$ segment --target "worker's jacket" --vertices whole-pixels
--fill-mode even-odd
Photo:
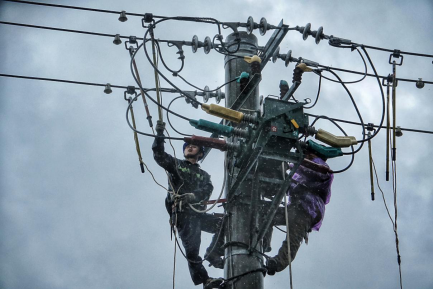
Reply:
[[[173,190],[180,195],[187,193],[193,193],[197,199],[193,203],[198,203],[202,201],[208,201],[213,191],[213,187],[210,176],[209,174],[200,168],[199,164],[193,164],[186,160],[181,160],[173,157],[165,152],[164,147],[164,139],[156,137],[152,146],[155,162],[167,171],[169,178],[168,185],[169,191],[173,192]],[[166,200],[166,207],[169,214],[172,214],[172,209],[173,201],[170,193],[168,193]],[[204,210],[207,205],[195,205],[194,207],[200,210]],[[194,212],[187,206],[183,206],[182,210],[188,212]]]
[[[324,173],[310,169],[302,165],[300,165],[292,177],[293,181],[290,185],[288,192],[289,198],[289,204],[296,202],[300,204],[312,217],[316,222],[311,229],[318,231],[321,226],[325,211],[325,205],[329,203],[331,195],[331,187],[334,177],[332,173]],[[311,161],[328,168],[327,163],[318,156]],[[292,168],[294,164],[290,164],[290,168]]]

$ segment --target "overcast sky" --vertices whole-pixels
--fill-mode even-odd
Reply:
[[[0,77],[0,288],[172,288],[174,244],[171,240],[167,213],[164,207],[165,191],[154,183],[149,171],[141,173],[132,133],[125,120],[126,103],[123,89],[113,89],[113,94],[105,95],[102,87]],[[357,43],[391,49],[428,54],[433,54],[433,1],[338,1],[264,0],[216,1],[132,1],[95,0],[81,1],[47,1],[47,2],[101,9],[168,16],[212,17],[222,21],[245,22],[250,15],[257,22],[264,16],[270,24],[277,25],[281,19],[291,27],[311,22],[313,31],[323,25],[325,34],[349,39]],[[302,245],[293,264],[293,288],[400,288],[394,233],[379,190],[375,186],[376,200],[371,202],[367,145],[356,156],[354,164],[347,172],[335,176],[331,198],[321,230],[310,235],[309,245]],[[130,72],[129,55],[123,45],[113,45],[112,38],[29,28],[0,24],[0,73],[126,86],[135,84]],[[397,141],[398,229],[404,288],[433,288],[433,139],[432,134],[405,131]],[[140,17],[129,16],[128,22],[118,22],[118,15],[40,6],[0,1],[0,21],[20,23],[128,36],[144,37]],[[356,51],[331,47],[326,40],[317,45],[312,37],[303,42],[300,32],[290,31],[279,47],[282,54],[291,49],[293,57],[302,57],[329,66],[360,71],[364,70],[363,62]],[[433,96],[432,83],[418,90],[413,82],[400,81],[397,88],[397,126],[428,131],[433,131]],[[181,75],[197,86],[214,88],[224,83],[223,56],[213,51],[206,56],[201,48],[195,55],[185,46],[185,67]],[[357,114],[341,84],[323,80],[318,104],[309,113],[358,122]],[[348,86],[366,123],[380,124],[382,110],[380,89],[375,78],[367,77],[364,81]],[[194,34],[202,41],[207,36],[213,37],[217,32],[215,25],[168,21],[156,27],[155,38],[190,41]],[[260,95],[279,94],[279,80],[291,81],[293,66],[286,67],[282,60],[266,65],[260,87]],[[432,58],[404,55],[403,65],[397,68],[398,78],[433,80]],[[383,129],[373,141],[373,156],[389,210],[393,213],[392,182],[385,182],[386,135]],[[218,196],[223,180],[223,152],[213,151],[201,166],[211,174],[214,186],[213,199]],[[163,170],[153,162],[151,150],[152,138],[139,136],[143,158],[159,183],[167,184]],[[176,257],[176,289],[193,288],[185,260],[178,251]],[[296,95],[298,99],[315,98],[318,87],[318,76],[306,73]],[[182,115],[197,119],[220,120],[192,107],[182,99],[174,102],[171,108]],[[392,73],[388,52],[367,50],[380,76]],[[153,72],[142,50],[136,57],[144,88],[155,87]],[[288,271],[265,277],[265,288],[289,288]],[[171,116],[172,123],[180,132],[208,136],[175,116]],[[139,130],[150,132],[141,101],[134,106]],[[180,63],[175,49],[163,46],[164,59],[176,70]],[[348,165],[350,157],[329,160],[330,167],[336,171]],[[341,124],[349,135],[361,139],[361,127],[349,124]],[[274,255],[286,235],[275,231],[272,247]],[[325,121],[320,121],[315,125],[340,136],[339,130]],[[195,90],[166,71],[168,78],[185,90]],[[357,80],[361,76],[340,72],[341,79],[348,81]],[[210,235],[203,233],[201,256],[210,242]],[[255,31],[260,45],[265,45],[272,33],[261,36]],[[182,152],[182,142],[173,141],[178,157]],[[163,94],[165,106],[178,95]],[[222,270],[209,268],[210,276],[222,276]],[[158,117],[156,107],[150,104],[154,122]],[[179,137],[170,127],[171,136]],[[163,80],[162,87],[170,87]],[[212,212],[223,212],[221,207]],[[231,32],[224,29],[225,37]]]

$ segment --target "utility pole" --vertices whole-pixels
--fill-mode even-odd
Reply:
[[[247,274],[241,278],[229,288],[246,289],[261,289],[264,287],[263,274],[260,270],[263,266],[263,260],[262,256],[255,252],[252,253],[245,245],[252,245],[251,227],[258,228],[258,219],[257,200],[259,200],[258,190],[255,190],[256,194],[252,193],[253,177],[252,179],[244,181],[237,191],[238,196],[226,206],[225,210],[227,215],[225,234],[225,268],[224,266],[225,279],[229,279],[233,277],[248,272],[258,270],[254,273]],[[226,39],[230,50],[233,51],[239,46],[236,40],[238,35],[240,46],[237,53],[225,56],[225,76],[226,82],[235,78],[243,72],[251,73],[250,66],[243,58],[245,56],[251,56],[257,54],[257,38],[252,34],[248,34],[245,32],[231,33]],[[226,107],[231,107],[240,94],[240,86],[237,82],[233,82],[226,86],[225,97],[226,95]],[[259,90],[257,86],[256,89],[244,103],[241,108],[247,110],[257,111],[259,108]],[[238,173],[238,169],[227,170],[226,198],[231,200],[232,196],[228,194],[235,175]],[[234,161],[234,157],[228,154],[226,162],[229,168],[234,167],[230,163]],[[259,241],[254,249],[260,250],[261,243]]]

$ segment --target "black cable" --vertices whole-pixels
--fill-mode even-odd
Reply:
[[[366,48],[383,51],[390,52],[395,53],[393,52],[399,51],[400,54],[412,55],[413,56],[430,57],[432,58],[434,56],[432,55],[418,53],[408,52],[397,50],[388,49],[371,46],[360,44],[353,43],[354,45],[363,46]]]
[[[175,140],[179,140],[184,141],[184,139],[182,138],[178,138],[162,136],[159,136],[147,133],[142,132],[135,129],[131,124],[129,120],[129,112],[131,108],[133,102],[136,101],[139,95],[138,93],[134,98],[130,98],[128,107],[127,108],[126,113],[126,117],[127,123],[130,128],[130,129],[139,134],[156,138],[158,137],[164,139]],[[145,90],[144,92],[146,94],[147,94]]]
[[[109,34],[93,32],[76,30],[67,29],[44,26],[26,24],[16,23],[10,22],[0,21],[0,24],[12,25],[17,26],[42,29],[58,31],[65,32],[69,32],[83,34],[99,36],[112,37],[116,34]],[[372,74],[359,72],[346,69],[338,68],[331,67],[319,64],[318,66],[323,68],[327,68],[331,70],[335,70],[345,72],[373,77],[376,76]],[[408,82],[421,82],[425,84],[433,84],[433,81],[426,81],[422,80],[422,81],[411,79],[399,78],[395,78],[399,81]],[[217,50],[216,51],[224,55],[229,55],[233,57],[242,58],[244,57],[228,54],[222,53]],[[129,36],[120,36],[120,38],[129,39]],[[389,76],[378,76],[383,79],[387,79]],[[143,40],[143,38],[136,37],[137,40]],[[11,0],[4,0],[9,1],[16,2]],[[328,79],[332,81],[334,80]]]
[[[192,84],[185,79],[180,75],[179,74],[175,76],[182,78],[180,79],[182,80],[187,84],[200,91],[205,92],[206,92],[204,89],[202,89]],[[220,89],[228,84],[229,84],[239,79],[239,77],[236,77],[236,78],[227,82],[213,90],[206,91],[209,92],[211,92],[216,91]]]
[[[186,117],[172,111],[160,104],[153,98],[148,94],[146,90],[144,90],[137,78],[133,70],[133,60],[134,60],[137,53],[142,45],[145,45],[142,43],[138,48],[138,49],[134,51],[133,55],[131,56],[130,67],[131,72],[136,83],[139,87],[145,94],[148,98],[158,106],[171,113],[185,120],[190,121],[190,119]],[[181,91],[182,94],[187,95],[185,94]],[[144,43],[146,42],[145,40]],[[178,91],[179,93],[179,88]]]
[[[119,14],[122,12],[120,11],[108,10],[100,9],[90,8],[75,6],[63,5],[55,4],[43,3],[27,1],[17,0],[3,0],[5,1],[18,3],[27,4],[37,5],[44,6],[60,8],[64,8],[71,9],[89,11],[94,12],[98,12],[115,14]],[[126,12],[127,15],[144,17],[144,14],[134,13],[130,13]],[[153,15],[153,17],[158,18],[164,18],[161,16]]]
[[[306,109],[310,109],[314,107],[317,103],[317,102],[319,99],[321,87],[321,81],[322,77],[321,76],[321,72],[318,72],[317,75],[319,74],[319,79],[318,90],[317,95],[315,101],[313,105],[307,107],[305,106],[302,108]]]
[[[359,147],[359,148],[352,152],[354,154],[360,151],[363,146],[365,139],[366,134],[365,131],[365,126],[363,120],[363,119],[357,106],[355,101],[350,92],[346,86],[341,80],[340,78],[335,72],[331,71],[330,71],[340,82],[348,94],[352,102],[358,116],[362,125],[362,132],[363,138],[361,141],[357,141],[358,143],[361,142],[361,144]]]
[[[416,132],[419,133],[433,134],[433,132],[432,131],[420,130],[405,128],[401,128],[402,131]],[[340,119],[332,118],[328,118],[330,119],[339,122],[356,125],[361,125],[361,123],[355,122]],[[314,114],[305,113],[306,115],[314,117],[315,117],[319,116]],[[376,125],[373,125],[373,127],[380,128],[380,126]],[[383,128],[388,128],[385,126],[381,126],[382,129]]]
[[[365,73],[350,70],[346,69],[332,67],[326,66],[319,64],[318,66],[323,68],[327,68],[327,69],[345,72],[362,75],[365,75]],[[420,81],[418,80],[408,79],[400,78],[396,78],[397,80],[405,82],[413,82],[415,83]],[[433,82],[431,81],[422,81],[423,83],[428,84],[433,84]],[[375,77],[377,76],[373,74],[366,73],[366,76]],[[386,79],[389,77],[387,76],[379,76],[379,78]]]
[[[374,138],[379,132],[384,121],[385,115],[385,106],[386,108],[385,102],[385,98],[383,88],[381,84],[380,80],[374,65],[369,55],[364,47],[363,46],[361,47],[367,57],[372,69],[374,72],[380,89],[382,97],[382,115],[380,123],[379,128],[378,130],[374,132],[372,136],[365,139],[364,137],[363,142]]]
[[[160,47],[159,42],[159,40],[155,40],[156,46],[158,50],[158,55],[166,69],[172,73],[173,74],[178,74],[184,67],[184,60],[185,59],[181,58],[181,64],[182,62],[180,69],[176,70],[176,71],[169,68],[166,64],[163,58]],[[168,43],[169,45],[169,42]]]
[[[357,83],[362,81],[366,78],[367,74],[367,65],[365,60],[363,56],[359,50],[360,49],[356,49],[359,54],[361,57],[363,61],[365,69],[365,71],[362,78],[358,80],[345,82],[341,82],[331,79],[320,74],[320,76],[330,81],[338,83],[351,84]],[[326,68],[328,70],[334,69],[333,68],[321,65],[317,65],[320,67]]]
[[[35,80],[46,81],[66,83],[82,85],[95,86],[105,87],[107,84],[97,83],[83,82],[67,80],[47,78],[35,77],[15,75],[5,74],[0,74],[0,77],[7,77],[23,79]],[[406,128],[401,128],[402,131],[414,132],[418,133],[433,134],[433,131],[422,130]],[[335,121],[350,124],[357,125],[361,125],[360,123],[339,119],[333,118],[329,118]],[[127,86],[115,85],[111,85],[112,88],[126,89],[129,87]],[[318,116],[314,114],[304,113],[309,116],[316,117]],[[149,91],[155,91],[155,88],[151,89],[143,89]],[[372,126],[375,127],[380,128],[377,124]],[[169,92],[173,93],[174,92],[166,89],[168,93]],[[385,126],[381,126],[381,128],[387,128]]]
[[[342,133],[346,136],[347,136],[346,132],[333,120],[323,115],[319,115],[321,116],[317,116],[315,120],[312,122],[311,126],[313,126],[316,122],[317,121],[322,118],[323,119],[329,120],[331,122],[340,129]],[[352,153],[348,153],[346,154],[351,154],[351,159],[350,163],[346,168],[336,171],[332,170],[334,174],[343,172],[349,169],[352,165],[354,161],[354,155],[355,155],[354,151],[354,147],[355,146],[351,145]]]
[[[171,123],[169,116],[169,112],[167,110],[166,112],[166,117],[171,128],[177,133],[184,136],[190,137],[192,135],[186,134],[184,134],[175,129]],[[175,100],[176,100],[180,98],[184,98],[183,96],[179,96],[173,99],[172,100],[169,104],[168,107],[169,110],[171,105]]]
[[[46,26],[35,25],[18,23],[2,21],[0,21],[0,25],[1,24],[24,27],[40,29],[57,31],[74,33],[92,35],[98,36],[111,37],[112,38],[116,36],[115,34],[109,34],[93,32],[77,30],[66,29],[62,28],[58,28]],[[124,38],[128,40],[129,36],[120,36],[120,38]],[[141,38],[137,38],[135,39],[142,40]]]
[[[172,83],[154,64],[150,58],[147,50],[145,45],[148,40],[144,40],[142,44],[139,47],[136,52],[140,49],[141,46],[143,46],[145,53],[146,56],[149,62],[157,73],[161,76],[174,88],[182,95],[186,96],[188,98],[193,102],[198,104],[202,106],[202,103],[197,100],[189,95],[185,93]],[[151,35],[151,39],[155,39],[154,38],[152,31],[151,34],[150,31],[154,28],[152,26],[147,29],[147,30],[143,38],[146,39],[146,35],[150,32]],[[170,19],[164,19],[157,21],[153,26],[164,21],[168,20]],[[135,57],[136,53],[134,53]]]
[[[4,74],[0,74],[0,76],[5,77],[34,80],[48,81],[55,82],[67,83],[83,85],[96,86],[100,86],[104,87],[108,84],[95,83],[87,82],[75,81],[58,79],[48,78],[37,77],[25,76],[18,75]],[[125,86],[115,85],[111,85],[112,88],[121,88],[126,89],[129,87]]]

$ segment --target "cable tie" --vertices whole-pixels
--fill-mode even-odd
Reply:
[[[178,73],[177,72],[173,72],[172,76],[173,75],[175,77],[179,76],[178,75]]]

